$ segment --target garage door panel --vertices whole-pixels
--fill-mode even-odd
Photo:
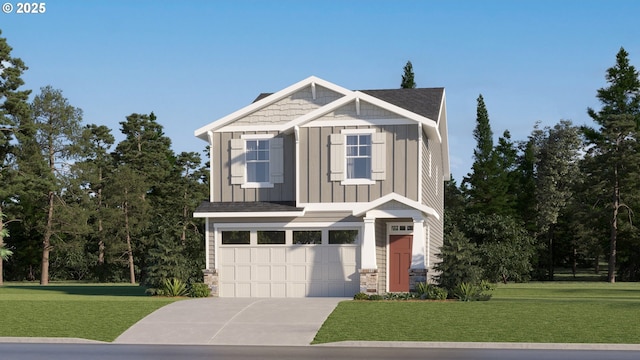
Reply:
[[[286,248],[272,248],[271,251],[271,263],[278,263],[285,264],[286,262]]]
[[[236,265],[235,274],[235,280],[238,281],[245,281],[250,282],[252,279],[251,266],[249,265]]]
[[[271,280],[271,267],[268,265],[256,265],[256,273],[254,277],[255,280],[260,281],[267,281]]]
[[[234,253],[235,262],[240,264],[245,263],[249,263],[251,260],[251,253],[252,249],[248,248],[234,248],[236,249],[231,249],[235,252]]]
[[[287,280],[286,273],[286,265],[271,265],[271,272],[272,278],[270,278],[274,281],[280,281],[284,282]]]
[[[240,245],[238,246],[221,246],[219,251],[220,275],[220,296],[251,297],[293,297],[316,296],[351,296],[359,290],[359,275],[358,271],[359,249],[356,245],[312,245],[272,246],[260,245],[256,246]]]

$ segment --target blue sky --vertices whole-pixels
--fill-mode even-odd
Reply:
[[[566,118],[577,124],[590,123],[585,108],[599,106],[594,94],[605,85],[605,71],[615,63],[615,55],[622,46],[629,52],[632,65],[640,66],[640,28],[638,24],[640,1],[549,0],[356,1],[213,1],[119,0],[66,1],[47,1],[45,14],[0,14],[0,30],[13,49],[13,56],[20,57],[30,68],[24,75],[25,87],[37,93],[46,84],[62,90],[71,104],[84,110],[84,122],[108,125],[120,140],[119,124],[128,114],[154,112],[170,138],[175,152],[204,150],[206,143],[195,138],[192,131],[249,104],[261,92],[274,92],[312,75],[351,89],[398,88],[406,60],[412,61],[418,87],[446,87],[452,173],[458,184],[469,171],[475,144],[472,134],[475,123],[477,95],[484,96],[495,137],[508,129],[514,140],[526,140],[536,121],[551,126]]]

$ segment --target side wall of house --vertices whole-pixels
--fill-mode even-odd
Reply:
[[[369,202],[391,193],[396,193],[418,202],[417,177],[418,142],[417,125],[376,125],[340,126],[337,121],[335,126],[309,127],[300,128],[300,202],[305,203]],[[330,181],[330,148],[329,139],[331,134],[340,134],[342,129],[372,129],[386,134],[386,156],[385,179],[376,181],[373,185],[342,185],[340,181]]]
[[[211,165],[211,180],[213,184],[213,202],[221,202],[238,201],[242,202],[261,201],[295,201],[295,142],[293,134],[284,134],[273,131],[238,131],[236,132],[216,132],[213,134],[214,140],[214,145],[212,150],[213,156],[213,162]],[[239,184],[231,184],[231,156],[229,143],[231,139],[240,139],[243,134],[272,134],[283,138],[284,170],[284,183],[274,184],[274,188],[244,188]]]
[[[439,220],[434,217],[428,217],[425,222],[425,234],[429,241],[428,256],[427,260],[428,266],[428,279],[432,280],[436,274],[432,267],[440,260],[434,255],[438,253],[443,242],[444,202],[444,186],[441,147],[436,139],[429,139],[424,135],[422,144],[423,158],[423,173],[422,178],[423,196],[422,200],[424,204],[436,210],[440,216]]]

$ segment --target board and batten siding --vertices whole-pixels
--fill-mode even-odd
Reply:
[[[242,202],[263,201],[295,201],[295,142],[293,134],[279,134],[273,131],[244,131],[242,132],[217,132],[213,133],[213,162],[211,165],[211,180],[213,184],[213,202],[223,202],[238,201]],[[231,184],[231,156],[230,143],[231,139],[240,139],[242,135],[247,135],[249,134],[273,134],[283,139],[283,162],[284,178],[282,183],[275,183],[273,188],[243,188],[241,184]]]
[[[378,126],[369,125],[365,126],[340,126],[304,127],[300,128],[300,202],[305,203],[370,202],[391,193],[396,193],[418,202],[417,173],[418,169],[416,165],[418,157],[418,127],[414,125],[382,125]],[[372,129],[385,134],[386,155],[385,176],[384,180],[377,180],[375,184],[369,185],[342,185],[340,181],[332,181],[330,174],[331,165],[330,146],[330,135],[339,134],[346,129]]]
[[[438,220],[433,217],[427,217],[424,226],[425,235],[429,237],[428,261],[430,266],[428,274],[428,278],[432,281],[437,274],[433,268],[436,263],[440,261],[435,255],[440,252],[440,249],[443,244],[444,200],[444,176],[443,172],[441,147],[436,140],[423,136],[422,149],[423,154],[422,159],[423,164],[422,185],[423,189],[422,198],[422,202],[426,205],[434,209],[442,218]]]

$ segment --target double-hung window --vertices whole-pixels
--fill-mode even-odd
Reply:
[[[386,176],[386,133],[382,132],[378,132],[374,129],[344,129],[339,133],[329,135],[330,153],[330,181],[339,181],[344,185],[372,185],[381,180],[385,180]]]
[[[283,168],[284,164],[283,141],[282,137],[266,134],[247,134],[238,139],[231,139],[229,143],[230,149],[230,184],[240,184],[243,188],[272,188],[276,184],[284,182],[284,175]]]
[[[246,150],[245,154],[246,158],[246,179],[248,183],[266,183],[270,182],[270,151],[269,140],[259,140],[246,140]]]
[[[346,179],[371,179],[371,134],[355,134],[353,135],[346,135]]]

